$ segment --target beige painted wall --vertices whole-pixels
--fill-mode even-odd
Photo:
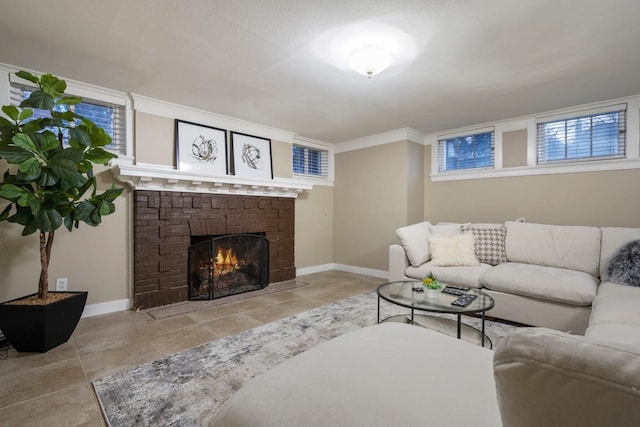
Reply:
[[[407,192],[407,216],[405,225],[412,224],[423,221],[424,213],[424,185],[425,175],[424,150],[424,146],[411,142],[407,142],[407,169],[406,173],[408,194]]]
[[[627,170],[546,175],[433,182],[427,177],[425,188],[425,220],[433,222],[447,221],[460,222],[491,222],[498,223],[522,217],[529,222],[565,225],[613,226],[640,227],[640,170]],[[432,147],[426,146],[425,153],[427,176],[430,172],[430,159]]]
[[[423,180],[421,147],[407,140],[390,144],[336,154],[336,175],[334,193],[334,235],[333,250],[335,263],[384,271],[388,269],[388,245],[396,240],[395,229],[421,218],[424,192],[422,185]]]
[[[176,166],[175,133],[175,122],[173,119],[145,113],[136,112],[134,120],[135,122],[135,158],[137,163],[144,163],[168,166]]]
[[[616,171],[484,179],[441,182],[431,182],[427,184],[429,197],[425,204],[425,218],[430,221],[481,222],[501,222],[523,217],[529,222],[568,225],[617,226],[640,227],[640,170]]]
[[[334,187],[314,186],[312,191],[305,192],[297,197],[295,205],[295,233],[296,237],[295,246],[295,264],[297,269],[328,264],[333,262],[333,253],[334,195]]]
[[[93,304],[129,298],[128,261],[130,257],[127,230],[127,214],[129,206],[127,195],[123,195],[116,202],[116,212],[110,216],[104,217],[101,226],[94,228],[82,223],[79,228],[70,233],[63,226],[56,232],[49,271],[50,289],[54,291],[56,278],[68,277],[68,290],[89,291],[87,304]],[[3,246],[0,255],[0,301],[16,298],[36,292],[40,273],[39,250],[39,238],[37,233],[24,237],[20,235],[21,227],[3,221],[0,225],[0,240]],[[100,189],[108,188],[112,182],[111,173],[101,168],[96,168]]]
[[[574,173],[432,182],[427,176],[425,187],[424,219],[433,222],[445,221],[464,222],[502,222],[522,217],[528,221],[545,224],[640,227],[640,170],[629,170]],[[503,132],[503,160],[505,168],[526,165],[527,132],[523,130]],[[425,146],[425,169],[431,171],[431,146]]]

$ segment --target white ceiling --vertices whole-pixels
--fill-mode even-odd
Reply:
[[[308,138],[338,142],[406,127],[430,133],[609,99],[640,94],[640,1],[636,0],[269,0],[56,0],[0,0],[0,62],[108,88],[142,95],[287,130]],[[396,64],[370,80],[346,68],[345,51],[357,31],[373,31],[374,37],[391,28],[405,37],[395,51]]]

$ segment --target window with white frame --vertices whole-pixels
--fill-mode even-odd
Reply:
[[[621,106],[609,107],[599,111],[584,113],[574,117],[543,119],[537,120],[537,164],[560,163],[625,158],[626,152],[626,104]]]
[[[98,126],[104,129],[107,134],[111,137],[112,143],[104,148],[117,154],[126,155],[126,106],[92,99],[83,97],[83,102],[79,104],[70,106],[62,105],[56,106],[56,109],[62,112],[67,108],[75,110],[74,112],[91,120]],[[28,98],[35,89],[33,87],[12,82],[10,88],[10,103],[17,106],[24,100]],[[40,110],[34,109],[34,114],[31,119],[49,117],[49,112],[45,110]],[[68,129],[66,135],[63,131],[63,143],[67,144],[68,138]]]
[[[328,151],[301,145],[293,144],[293,160],[292,169],[294,174],[310,177],[319,178],[328,178]]]
[[[476,133],[440,139],[438,141],[438,171],[443,172],[473,169],[485,169],[494,167],[494,147],[495,139],[493,130],[484,130]]]

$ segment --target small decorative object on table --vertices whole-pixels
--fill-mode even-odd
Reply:
[[[423,283],[424,291],[425,298],[432,298],[437,297],[440,292],[442,288],[442,284],[436,278],[432,272],[428,276],[423,279]]]

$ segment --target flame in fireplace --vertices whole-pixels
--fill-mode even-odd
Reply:
[[[223,271],[233,269],[238,266],[238,261],[233,249],[229,248],[224,248],[220,247],[215,257],[215,268],[219,271]]]

